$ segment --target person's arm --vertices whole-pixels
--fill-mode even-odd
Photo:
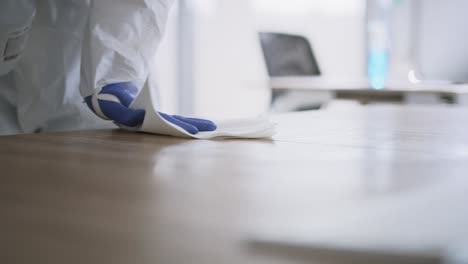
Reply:
[[[82,47],[80,91],[90,109],[102,118],[109,119],[126,126],[135,126],[141,124],[144,118],[144,110],[134,110],[127,108],[148,78],[151,62],[161,41],[172,0],[92,0],[89,16]],[[182,121],[178,117],[162,114],[168,121],[180,126],[191,133],[217,129],[213,122],[206,130],[206,125],[200,126],[196,123],[191,124]]]
[[[162,37],[169,10],[173,0],[91,0],[91,6],[82,47],[81,80],[80,90],[83,97],[92,95],[106,85],[116,83],[133,82],[138,89],[142,87],[148,76],[150,65]]]

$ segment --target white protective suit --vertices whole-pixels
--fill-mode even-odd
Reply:
[[[0,38],[14,18],[27,17],[27,13],[35,10],[35,16],[29,31],[29,38],[19,61],[9,73],[0,77],[0,135],[4,134],[27,133],[43,131],[58,131],[110,127],[114,125],[110,122],[102,120],[89,110],[83,102],[83,97],[91,95],[106,84],[133,81],[140,89],[148,78],[152,60],[162,36],[170,6],[174,0],[1,0]],[[0,46],[0,53],[5,55],[4,46]],[[11,15],[9,20],[4,13]]]

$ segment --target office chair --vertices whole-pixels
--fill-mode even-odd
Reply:
[[[289,34],[268,32],[260,32],[259,35],[261,45],[269,76],[272,77],[297,76],[320,76],[321,72],[309,41],[303,36]],[[293,111],[319,109],[325,100],[329,100],[330,96],[327,92],[293,91],[278,91],[272,90],[272,100],[271,104],[273,109],[280,104],[280,110]],[[323,96],[326,92],[327,96]]]

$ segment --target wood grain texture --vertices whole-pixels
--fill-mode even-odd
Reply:
[[[273,140],[226,140],[222,141],[190,140],[115,130],[89,131],[24,135],[0,137],[0,263],[230,263],[311,263],[311,259],[280,257],[275,254],[252,252],[244,242],[248,228],[255,228],[255,223],[285,215],[302,213],[318,214],[360,199],[371,199],[391,193],[409,191],[446,178],[468,174],[468,109],[455,108],[371,107],[290,114],[275,117],[279,132]]]

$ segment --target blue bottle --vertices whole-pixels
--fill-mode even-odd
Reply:
[[[390,41],[390,21],[389,21],[392,4],[392,0],[367,0],[367,70],[367,77],[371,87],[373,89],[379,90],[384,88],[387,80],[389,65]]]

